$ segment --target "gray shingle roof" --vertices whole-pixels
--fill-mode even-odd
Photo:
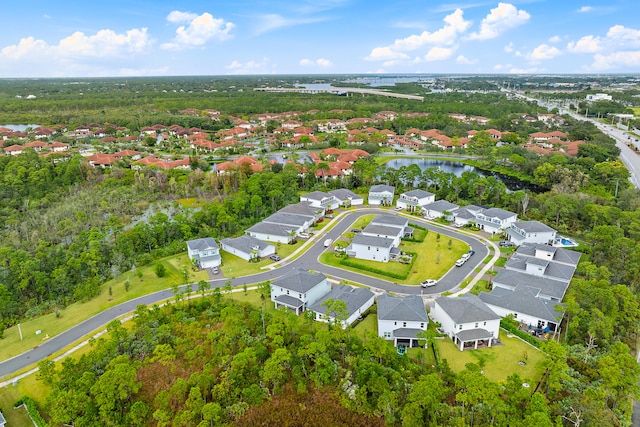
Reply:
[[[501,269],[495,277],[493,281],[494,285],[502,284],[511,288],[515,288],[519,285],[526,285],[532,288],[538,289],[541,295],[562,300],[568,287],[568,282],[550,279],[551,278],[540,277],[518,271],[506,269]]]
[[[393,240],[388,238],[383,237],[371,236],[361,234],[357,234],[352,241],[352,244],[356,244],[363,245],[378,247],[387,248],[393,247]]]
[[[507,262],[504,267],[506,269],[520,271],[524,273],[527,265],[541,265],[544,269],[544,277],[552,278],[552,279],[564,281],[568,283],[571,279],[575,271],[575,266],[560,263],[541,259],[533,257],[523,256],[520,255],[516,252]]]
[[[505,209],[497,208],[489,208],[483,211],[480,213],[488,218],[497,218],[503,220],[514,216],[516,213],[504,210]]]
[[[289,236],[292,230],[291,226],[286,227],[279,224],[260,222],[246,230],[249,234],[251,232],[263,234],[267,234],[275,236]]]
[[[282,213],[289,213],[293,214],[302,215],[311,219],[316,218],[316,213],[318,209],[310,206],[310,202],[303,201],[305,202],[299,202],[295,204],[291,204],[286,206],[278,211]]]
[[[459,339],[459,340],[463,342],[479,340],[493,338],[493,334],[485,329],[479,328],[475,328],[473,329],[469,329],[460,331],[454,335]]]
[[[375,295],[367,288],[359,288],[343,285],[338,285],[309,308],[312,310],[321,313],[325,313],[327,307],[322,305],[326,300],[331,299],[343,301],[346,303],[347,318],[353,314]]]
[[[400,228],[404,228],[408,223],[408,219],[400,216],[392,215],[380,214],[373,218],[370,224],[380,225],[385,226],[390,226]]]
[[[516,222],[512,225],[528,233],[541,232],[552,232],[556,230],[539,221],[531,220],[533,221],[527,221]]]
[[[393,331],[393,334],[394,338],[417,338],[418,333],[425,331],[421,329],[411,328],[398,328]]]
[[[332,197],[332,195],[331,194],[320,191],[314,191],[312,192],[307,194],[301,197],[303,197],[312,200],[322,201],[324,199],[328,199]]]
[[[517,250],[516,254],[525,256],[534,257],[537,250],[548,251],[554,252],[553,259],[554,262],[569,264],[575,266],[578,264],[581,256],[581,252],[574,251],[563,248],[555,247],[548,245],[532,243],[523,243]]]
[[[428,322],[425,306],[421,297],[417,295],[413,295],[401,297],[385,294],[378,296],[378,319],[382,320],[409,321]]]
[[[299,227],[303,225],[309,221],[309,218],[306,216],[290,213],[281,212],[277,212],[264,219],[262,222],[294,226]]]
[[[467,323],[500,319],[500,317],[488,307],[476,296],[472,294],[468,294],[458,297],[438,297],[435,302],[444,310],[455,323]]]
[[[363,200],[363,197],[358,195],[352,191],[347,189],[335,189],[328,192],[331,194],[341,201],[357,199],[359,199]]]
[[[371,186],[369,192],[373,192],[377,193],[384,192],[389,192],[393,194],[395,191],[395,187],[383,184],[378,184],[380,185],[375,185]]]
[[[219,249],[218,245],[213,238],[207,237],[208,238],[203,238],[191,240],[187,241],[187,245],[190,250],[194,250],[203,251],[213,249]]]
[[[365,227],[362,231],[363,234],[368,235],[366,234],[385,236],[397,236],[403,232],[403,229],[395,227],[389,226],[385,226],[371,223]]]
[[[234,238],[226,238],[221,240],[221,244],[234,248],[245,253],[251,253],[255,249],[260,251],[272,245],[248,235],[244,235]]]
[[[525,285],[520,285],[513,291],[502,288],[496,287],[489,293],[484,292],[480,293],[479,298],[487,304],[503,308],[510,311],[526,314],[541,319],[555,323],[559,323],[562,313],[555,310],[555,306],[560,304],[559,303],[543,299],[536,297],[537,291]]]
[[[312,273],[305,270],[293,269],[278,279],[272,282],[273,286],[281,287],[299,293],[306,293],[327,278],[323,273]]]
[[[424,209],[431,210],[438,212],[450,211],[448,212],[450,212],[458,208],[459,206],[449,202],[445,200],[439,200],[432,203],[423,206]]]
[[[415,197],[419,199],[434,196],[434,194],[424,190],[419,189],[415,189],[403,193],[405,196],[410,197]]]

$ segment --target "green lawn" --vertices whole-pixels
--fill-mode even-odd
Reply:
[[[120,303],[157,291],[170,288],[175,283],[183,284],[182,268],[187,265],[189,273],[189,281],[194,282],[209,278],[205,271],[193,271],[186,252],[181,254],[157,260],[147,266],[137,268],[135,272],[131,271],[126,272],[117,278],[109,281],[101,286],[99,295],[86,302],[78,302],[60,310],[58,317],[54,312],[21,323],[23,339],[21,341],[17,326],[6,329],[0,352],[0,360],[4,360],[17,355],[41,344],[43,340],[61,333],[75,325],[104,310]],[[158,263],[162,263],[166,270],[166,277],[158,278],[155,273],[155,268]],[[129,280],[129,291],[125,291],[125,283]],[[42,332],[36,336],[36,331]],[[111,296],[108,294],[111,287]]]
[[[269,259],[263,259],[258,263],[249,262],[237,256],[224,251],[220,251],[222,258],[222,265],[220,269],[226,278],[233,278],[239,276],[251,275],[263,272],[261,267],[274,263]],[[290,246],[289,244],[284,246]]]
[[[499,337],[504,345],[476,350],[466,350],[461,352],[448,337],[436,340],[436,344],[441,358],[446,359],[453,372],[459,372],[464,370],[467,363],[474,363],[480,365],[486,377],[492,381],[499,382],[505,381],[510,374],[517,373],[524,380],[532,384],[536,384],[543,373],[537,367],[538,362],[545,358],[544,354],[530,345],[515,337],[508,338],[506,331],[500,330]],[[526,355],[526,365],[522,366],[519,363]]]
[[[32,426],[33,424],[24,407],[14,410],[14,404],[25,395],[31,397],[38,404],[41,415],[45,415],[42,409],[45,397],[49,391],[41,382],[37,381],[35,375],[31,375],[18,381],[17,386],[10,385],[0,389],[0,408],[6,420],[9,427],[16,426]]]
[[[356,324],[353,328],[354,333],[361,339],[365,339],[365,331],[372,331],[377,334],[377,314],[374,312],[369,312],[364,319]],[[376,305],[372,306],[376,308]]]
[[[403,251],[417,253],[417,258],[412,267],[408,265],[395,262],[386,263],[366,260],[357,260],[352,258],[351,261],[367,266],[397,274],[405,274],[410,267],[406,280],[398,280],[385,275],[370,272],[366,270],[340,264],[341,258],[335,256],[334,252],[324,252],[319,259],[322,263],[347,270],[382,279],[404,284],[417,285],[422,281],[429,278],[439,279],[451,268],[460,256],[468,251],[468,245],[462,241],[442,236],[435,232],[428,232],[423,242],[410,242],[402,241],[400,247]]]

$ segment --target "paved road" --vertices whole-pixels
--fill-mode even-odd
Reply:
[[[362,208],[355,211],[345,213],[342,218],[336,218],[337,224],[329,232],[314,236],[315,243],[299,257],[291,261],[284,260],[279,268],[254,275],[231,279],[233,287],[247,285],[276,279],[292,269],[297,268],[318,271],[337,279],[342,279],[362,284],[385,291],[406,294],[436,295],[453,289],[471,273],[489,253],[488,248],[478,238],[459,233],[455,230],[437,226],[416,217],[411,217],[410,222],[420,224],[444,236],[450,236],[468,243],[475,252],[474,256],[461,267],[454,267],[441,278],[436,286],[424,289],[418,286],[401,285],[321,264],[317,259],[325,249],[323,243],[326,238],[337,239],[342,233],[351,228],[353,223],[363,215],[382,212],[378,209]],[[62,333],[44,342],[37,347],[0,363],[0,378],[21,370],[50,356],[117,318],[136,309],[139,304],[152,305],[175,296],[171,290],[164,290],[131,300],[106,310]],[[222,287],[228,279],[222,278],[209,281],[212,287]],[[387,209],[384,213],[391,213]]]

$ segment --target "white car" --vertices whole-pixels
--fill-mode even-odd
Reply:
[[[455,264],[457,267],[461,267],[466,261],[466,259],[462,258],[461,258],[457,260]]]
[[[420,283],[421,287],[425,288],[430,287],[437,285],[437,280],[433,279],[428,279],[426,280],[425,280]]]

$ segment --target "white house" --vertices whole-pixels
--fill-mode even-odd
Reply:
[[[535,221],[528,221],[514,222],[507,228],[506,233],[510,241],[519,246],[523,243],[535,243],[546,244],[554,241],[556,237],[556,230],[543,223],[533,220]]]
[[[365,235],[362,233],[354,236],[353,240],[346,250],[347,254],[356,258],[384,262],[388,262],[391,258],[394,248],[394,240],[388,238]]]
[[[413,212],[414,211],[421,211],[422,207],[431,203],[435,202],[435,194],[419,189],[415,189],[407,192],[401,193],[400,197],[397,199],[396,204],[397,207]]]
[[[461,207],[452,211],[451,214],[453,217],[453,221],[455,226],[460,227],[470,224],[475,223],[476,215],[485,208],[475,205],[466,205],[468,206]]]
[[[342,327],[345,328],[354,322],[369,308],[373,305],[375,296],[373,292],[367,288],[346,286],[347,285],[338,285],[327,294],[319,299],[316,303],[308,308],[315,312],[315,320],[327,322],[335,322],[334,313],[327,313],[327,306],[323,305],[327,300],[332,299],[338,301],[344,301],[346,310],[345,318],[342,322]]]
[[[265,219],[261,222],[267,223],[278,224],[288,227],[292,228],[296,234],[307,231],[314,222],[314,220],[308,216],[285,212],[278,211]]]
[[[418,347],[419,343],[418,333],[427,329],[429,319],[427,315],[424,303],[421,297],[417,295],[403,296],[392,296],[388,294],[383,294],[378,297],[378,305],[377,309],[378,323],[378,335],[388,340],[393,340],[395,346]]]
[[[226,238],[221,240],[220,243],[221,249],[248,261],[255,259],[260,259],[275,254],[275,246],[264,241],[248,235],[244,235],[236,238]]]
[[[477,213],[476,216],[475,223],[480,229],[493,234],[500,233],[507,229],[509,226],[517,221],[517,214],[500,208],[490,208]]]
[[[246,234],[257,239],[269,242],[290,243],[295,238],[296,232],[294,227],[271,223],[260,222],[246,230]]]
[[[331,287],[325,275],[320,273],[312,273],[305,270],[293,269],[271,283],[271,300],[275,303],[275,307],[286,307],[295,311],[297,315],[301,313],[331,291]]]
[[[310,203],[312,207],[325,210],[332,210],[337,208],[341,204],[334,195],[327,193],[319,191],[315,191],[299,197],[301,201]]]
[[[0,412],[0,427],[5,427],[6,423],[6,421],[1,411]]]
[[[316,221],[324,215],[324,210],[312,207],[309,202],[301,202],[297,203],[288,205],[277,211],[283,213],[290,213],[300,215],[308,218],[308,220],[312,223]]]
[[[187,241],[188,255],[190,259],[198,265],[202,269],[220,266],[221,264],[221,257],[219,253],[219,247],[213,238],[201,238]]]
[[[454,342],[460,350],[482,347],[490,347],[498,337],[500,325],[500,317],[479,298],[471,293],[458,297],[440,297],[435,300],[434,306],[430,313],[430,317],[436,322],[440,323],[442,329]]]
[[[347,189],[336,189],[329,191],[329,194],[333,195],[338,201],[340,205],[345,206],[359,206],[364,204],[364,200],[363,197],[358,195],[352,191]]]
[[[368,198],[368,205],[374,205],[391,206],[393,202],[395,191],[395,187],[382,184],[371,186],[369,191]]]
[[[412,233],[413,229],[408,226],[408,219],[401,216],[387,215],[382,214],[376,216],[362,231],[362,235],[392,239],[394,247],[398,247],[402,238],[406,235]]]
[[[454,204],[449,202],[445,200],[439,200],[432,203],[426,205],[422,207],[423,212],[426,217],[432,219],[443,217],[449,220],[453,219],[452,212],[459,208],[459,205]]]

